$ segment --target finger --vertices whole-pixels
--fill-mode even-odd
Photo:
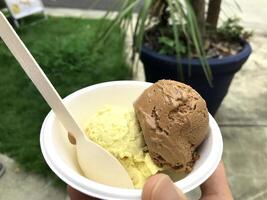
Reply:
[[[97,198],[91,197],[84,194],[76,190],[68,185],[67,188],[67,190],[71,200],[98,200]]]
[[[162,174],[158,174],[149,178],[147,182],[145,183],[142,195],[142,200],[186,200],[186,199],[183,193],[174,185],[172,181],[167,175]]]
[[[200,188],[201,188],[202,196],[201,200],[205,200],[214,199],[216,196],[216,199],[220,200],[222,199],[229,200],[233,199],[232,196],[227,179],[224,167],[223,162],[220,162],[217,168],[213,174],[202,184]]]

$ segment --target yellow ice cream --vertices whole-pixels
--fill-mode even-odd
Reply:
[[[145,145],[142,134],[137,121],[133,107],[128,108],[115,106],[104,106],[103,108],[97,111],[95,115],[91,116],[88,120],[86,127],[85,133],[89,138],[103,147],[114,155],[121,163],[125,167],[129,174],[136,188],[142,188],[145,182],[148,177],[157,173],[161,169],[154,164],[149,155],[148,152],[144,152]]]

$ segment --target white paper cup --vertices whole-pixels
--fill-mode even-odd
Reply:
[[[141,189],[126,189],[113,187],[98,183],[83,176],[82,172],[79,167],[76,157],[75,147],[68,142],[67,132],[56,118],[53,112],[51,111],[44,120],[41,130],[40,141],[42,153],[47,163],[56,175],[72,187],[88,195],[103,199],[112,199],[116,200],[125,199],[129,199],[133,200],[141,198]],[[136,81],[113,81],[94,85],[84,88],[73,93],[63,100],[81,127],[85,128],[85,124],[89,116],[93,114],[100,108],[105,105],[130,106],[151,83]],[[205,181],[215,170],[222,156],[223,144],[220,130],[216,122],[213,117],[209,114],[209,121],[210,131],[208,136],[199,149],[200,159],[196,161],[196,162],[191,173],[181,180],[175,183],[184,193],[191,191]]]

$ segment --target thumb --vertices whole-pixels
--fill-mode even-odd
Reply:
[[[151,176],[147,181],[144,186],[142,196],[142,200],[186,200],[186,198],[184,194],[174,185],[172,181],[167,175],[161,174],[156,174],[158,175]]]

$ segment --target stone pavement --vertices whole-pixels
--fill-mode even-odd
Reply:
[[[123,2],[123,0],[74,0],[76,1],[70,0],[43,0],[43,2],[44,6],[48,7],[57,8],[68,8],[85,9],[104,10],[110,9],[112,4],[113,5],[115,4],[119,5],[119,2]],[[114,9],[116,9],[117,6],[116,5]]]
[[[26,172],[20,169],[18,165],[15,161],[8,157],[4,155],[0,155],[0,161],[4,164],[6,168],[6,172],[0,179],[0,200],[62,200],[66,199],[66,194],[62,190],[57,188],[53,186],[52,182],[48,179],[43,178],[38,175]]]
[[[228,175],[231,188],[236,200],[263,200],[267,199],[267,108],[267,47],[267,21],[263,19],[267,16],[265,9],[267,6],[267,1],[263,0],[246,1],[244,0],[236,0],[242,7],[243,12],[241,14],[245,27],[254,30],[254,35],[251,41],[253,52],[249,60],[242,69],[235,77],[227,95],[217,114],[216,119],[220,126],[224,141],[224,152],[223,157]],[[5,175],[0,178],[0,200],[43,200],[47,199],[56,200],[62,200],[66,199],[66,193],[63,191],[51,186],[50,182],[42,178],[37,175],[24,172],[18,169],[16,163],[6,156],[0,155],[0,160],[7,166],[7,171]],[[90,12],[87,10],[77,10],[49,9],[47,13],[61,15],[68,15],[88,17],[96,17],[102,14],[98,12]],[[189,194],[190,199],[198,199],[200,194],[198,189]],[[144,79],[143,74],[139,73],[139,79]]]

